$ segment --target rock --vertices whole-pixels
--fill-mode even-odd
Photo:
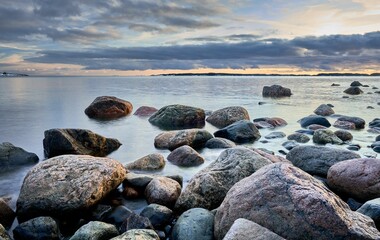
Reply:
[[[139,189],[137,189],[133,187],[129,186],[123,186],[122,196],[126,199],[137,199],[143,196],[142,195],[142,193],[141,195]]]
[[[331,86],[340,86],[340,84],[333,83]]]
[[[85,109],[85,113],[88,117],[92,118],[103,119],[113,119],[122,117],[127,115],[131,113],[133,109],[133,107],[131,103],[127,101],[111,96],[100,96],[102,97],[98,97]]]
[[[348,150],[355,151],[359,151],[361,147],[359,146],[361,145],[355,144],[350,144],[347,148]]]
[[[183,145],[187,145],[195,149],[204,148],[207,141],[214,137],[212,134],[205,130],[195,129],[191,129],[187,130],[172,131],[164,132],[156,136],[154,140],[154,145],[156,148],[173,150]]]
[[[378,229],[380,226],[380,198],[376,198],[376,199],[371,200],[364,203],[357,211],[358,212],[363,214],[371,218],[374,222]]]
[[[365,120],[361,118],[357,117],[343,116],[338,118],[339,121],[346,121],[351,122],[355,124],[355,128],[358,129],[364,129],[365,127]]]
[[[370,128],[380,128],[380,118],[376,118],[370,122],[369,125]]]
[[[54,219],[50,217],[37,217],[23,223],[17,226],[13,231],[13,235],[15,240],[29,240],[33,239],[46,240],[59,240],[59,233],[58,226]]]
[[[173,217],[173,211],[168,208],[164,206],[156,204],[151,204],[144,208],[140,214],[142,216],[148,218],[155,229],[161,229],[165,227],[167,225],[169,225]]]
[[[134,229],[154,229],[149,219],[146,217],[141,216],[135,213],[132,213],[123,223],[120,228],[120,233],[123,233],[129,230]]]
[[[287,135],[285,133],[281,132],[272,132],[264,137],[267,139],[272,139],[283,138]]]
[[[254,124],[260,126],[264,126],[261,128],[272,128],[285,126],[288,124],[284,119],[277,117],[268,118],[270,117],[265,117],[263,118],[257,118],[253,120]]]
[[[159,236],[157,234],[154,230],[146,229],[133,229],[126,232],[119,236],[115,237],[109,240],[160,240]]]
[[[380,141],[380,135],[378,135],[375,139],[375,141]]]
[[[374,149],[372,150],[378,153],[380,153],[380,141],[376,141],[378,142],[373,142],[375,143],[371,144],[371,148]]]
[[[125,180],[123,184],[124,184],[127,186],[129,186],[138,189],[144,189],[155,176],[146,174],[138,174],[130,172],[126,174]]]
[[[0,240],[12,240],[11,238],[4,227],[0,224]]]
[[[116,226],[117,229],[121,227],[121,226],[131,215],[135,214],[133,211],[122,205],[121,205],[112,209],[112,211],[107,213],[101,220],[107,223],[109,223]]]
[[[380,160],[376,159],[368,158],[360,158],[356,159],[353,159],[334,164],[328,171],[327,178],[328,184],[331,189],[339,193],[344,194],[355,199],[366,201],[376,198],[380,198],[380,185],[378,184],[379,180],[380,172]]]
[[[21,220],[43,215],[54,216],[58,218],[64,217],[68,217],[72,218],[77,215],[92,207],[96,204],[123,181],[126,175],[126,171],[122,164],[115,160],[107,158],[100,158],[88,156],[74,155],[65,155],[52,158],[40,163],[31,169],[25,177],[17,203],[17,211],[18,219]]]
[[[2,198],[0,198],[0,224],[4,226],[4,227],[8,229],[11,227],[14,220],[16,216],[15,212],[14,212]]]
[[[309,129],[299,129],[301,130],[296,130],[296,133],[298,133],[312,135],[314,134],[314,131]]]
[[[352,211],[355,211],[361,207],[364,204],[360,203],[354,199],[352,198],[348,198],[347,201],[346,201]],[[328,188],[327,183],[327,178],[326,180],[326,184],[325,184]]]
[[[334,127],[342,129],[352,130],[356,129],[355,124],[353,122],[343,121],[337,120],[333,125]]]
[[[154,125],[160,128],[167,130],[183,129],[194,128],[202,128],[205,124],[205,110],[188,106],[180,105],[170,105],[164,107],[160,109],[149,118],[149,122]]]
[[[348,99],[350,97],[346,96],[342,96],[343,99]]]
[[[353,138],[352,134],[350,132],[343,130],[338,130],[334,132],[335,135],[344,142],[349,141],[351,141]]]
[[[364,152],[363,155],[364,156],[367,158],[376,158],[377,156],[377,154],[373,152]]]
[[[237,143],[242,143],[253,142],[261,137],[259,130],[255,127],[253,123],[247,120],[241,120],[230,125],[215,132],[213,136],[218,137],[226,138]]]
[[[217,138],[212,138],[207,141],[205,145],[206,148],[214,149],[223,148],[229,148],[236,147],[236,144],[233,142],[229,140],[224,138],[220,138],[216,137]]]
[[[241,120],[250,120],[250,118],[248,112],[245,108],[237,106],[231,106],[233,107],[228,107],[214,111],[206,120],[206,121],[219,128],[223,128],[231,124]]]
[[[327,127],[317,124],[312,124],[307,127],[307,128],[314,131],[316,130],[323,129],[327,129]]]
[[[288,88],[283,87],[279,85],[273,85],[271,86],[265,86],[263,87],[262,96],[265,97],[279,98],[280,97],[290,97],[292,94],[290,89]]]
[[[126,165],[125,167],[130,170],[142,170],[144,171],[159,170],[165,167],[165,157],[158,153],[154,153],[145,156]]]
[[[319,129],[314,132],[313,138],[313,142],[317,144],[329,144],[327,143],[334,144],[343,144],[343,141],[334,134],[334,132],[328,129]]]
[[[257,121],[255,122],[255,121],[253,122],[256,128],[257,127],[259,129],[273,129],[274,127],[274,126],[264,121]]]
[[[369,128],[367,131],[371,133],[378,134],[380,133],[380,127],[376,128]]]
[[[135,111],[133,115],[135,115],[139,117],[149,117],[151,116],[159,110],[153,107],[146,106],[142,106],[140,107]]]
[[[235,183],[248,176],[262,167],[268,164],[271,164],[271,161],[263,157],[248,148],[237,147],[224,150],[215,161],[205,168],[200,171],[192,177],[187,186],[181,194],[175,205],[175,211],[180,213],[192,208],[200,207],[210,210],[218,207],[223,200],[227,192]]]
[[[176,223],[173,228],[172,235],[172,240],[191,240],[195,239],[200,240],[213,240],[214,220],[214,215],[209,211],[205,209],[201,208],[194,208],[189,210],[188,210],[181,215],[178,219]]]
[[[367,109],[374,109],[374,107],[372,106],[367,106]]]
[[[23,149],[19,147],[17,147],[12,144],[8,142],[4,142],[0,144],[0,173],[1,171],[13,166],[18,166],[28,164],[33,164],[38,162],[39,160],[38,156],[36,154],[28,152]]]
[[[300,133],[295,133],[288,135],[287,139],[289,140],[293,140],[300,143],[306,143],[311,140],[310,139],[306,134]]]
[[[105,156],[119,148],[122,144],[116,139],[110,138],[106,138],[93,132],[89,130],[81,129],[52,129],[45,131],[44,136],[43,143],[45,155],[49,158],[54,157],[60,155],[68,154],[89,155],[101,157]]]
[[[314,109],[314,113],[321,116],[328,116],[336,113],[334,111],[329,105],[325,104],[321,104],[315,111]]]
[[[333,165],[338,162],[347,160],[351,159],[360,158],[360,155],[347,150],[331,148],[327,147],[319,146],[301,146],[293,148],[287,155],[286,158],[292,162],[295,166],[300,168],[305,171],[313,175],[327,176],[328,169]]]
[[[380,239],[380,233],[374,226],[373,221],[364,215],[354,212],[349,209],[348,205],[328,189],[318,180],[290,164],[284,163],[275,163],[262,168],[250,176],[240,181],[231,188],[215,215],[214,234],[217,240],[223,239],[228,230],[237,218],[243,218],[253,221],[286,239]]]
[[[154,203],[159,204],[165,206],[169,208],[172,208],[176,202],[181,192],[181,187],[179,183],[169,178],[163,177],[157,177],[152,180],[147,186],[145,190],[145,195],[149,204]]]
[[[203,164],[205,160],[204,159],[199,153],[189,146],[185,145],[174,150],[168,155],[167,160],[174,164],[175,165],[186,167],[199,166],[197,165]]]
[[[270,152],[270,151],[265,149],[247,148],[253,151],[261,156],[265,158],[273,163],[280,162],[289,162],[288,160],[280,156],[274,155],[274,152]]]
[[[285,149],[290,150],[300,145],[295,141],[293,140],[289,140],[291,141],[287,141],[282,144],[282,145]]]
[[[301,127],[306,128],[310,125],[315,124],[322,125],[320,126],[330,127],[331,125],[328,120],[324,117],[315,115],[312,115],[305,117],[299,120]]]
[[[355,87],[364,86],[358,81],[354,81],[350,84],[351,87]]]
[[[239,218],[234,221],[234,222],[223,239],[224,240],[253,240],[251,239],[260,240],[285,240],[285,239],[266,228],[254,222],[247,220],[243,218]]]
[[[92,221],[88,223],[79,228],[75,233],[70,239],[71,240],[108,240],[111,238],[119,235],[119,233],[115,226],[111,224],[106,223],[97,221]]]
[[[348,89],[344,90],[344,93],[351,95],[358,95],[363,93],[363,91],[358,87],[349,87]]]

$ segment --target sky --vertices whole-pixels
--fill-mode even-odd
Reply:
[[[23,73],[31,75],[60,75],[71,76],[75,75],[108,76],[148,75],[165,73],[212,72],[245,73],[313,74],[321,72],[342,72],[365,73],[380,72],[380,0],[210,0],[206,1],[188,0],[172,1],[156,0],[3,0],[0,6],[0,71]]]

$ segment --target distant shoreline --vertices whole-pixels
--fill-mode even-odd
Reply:
[[[380,73],[365,74],[357,73],[329,73],[309,74],[245,74],[225,73],[167,73],[169,74],[164,74],[150,75],[153,76],[292,76],[296,77],[301,76],[310,77],[331,76],[364,76],[368,77],[375,76],[380,76]]]

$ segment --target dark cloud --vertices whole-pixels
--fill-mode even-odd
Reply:
[[[184,39],[187,41],[198,42],[237,42],[251,41],[262,38],[262,36],[261,35],[249,34],[232,34],[234,35],[220,36],[209,36],[192,38],[188,38]]]
[[[38,16],[40,16],[44,18],[48,18],[52,17],[54,18],[58,17],[62,17],[79,16],[81,13],[79,6],[76,1],[62,1],[40,0],[34,0],[34,13]]]

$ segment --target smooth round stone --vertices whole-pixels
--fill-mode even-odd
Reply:
[[[205,160],[204,159],[199,153],[189,146],[188,145],[184,145],[174,150],[168,155],[167,160],[175,165],[186,167],[199,166],[197,165],[203,164]]]
[[[265,136],[266,139],[272,139],[283,138],[287,135],[285,133],[281,132],[273,132]]]
[[[342,130],[338,130],[333,133],[340,139],[345,142],[347,141],[351,141],[353,138],[352,134],[350,132]]]
[[[131,113],[133,108],[132,104],[128,101],[111,96],[100,96],[102,97],[98,97],[85,109],[85,113],[88,117],[92,118],[103,119],[113,119],[122,117],[127,115]]]
[[[236,147],[236,144],[232,141],[225,138],[221,138],[215,137],[216,138],[212,138],[207,141],[205,147],[208,148],[212,149],[225,148],[229,148]]]
[[[352,151],[359,151],[361,147],[359,147],[361,146],[357,144],[354,144],[350,145],[346,148]]]
[[[311,140],[310,139],[306,134],[300,133],[296,133],[288,135],[287,139],[289,140],[293,140],[300,143],[306,143]]]
[[[294,148],[295,147],[299,146],[299,145],[296,141],[292,140],[288,141],[287,141],[282,144],[282,145],[285,149],[290,150]]]

